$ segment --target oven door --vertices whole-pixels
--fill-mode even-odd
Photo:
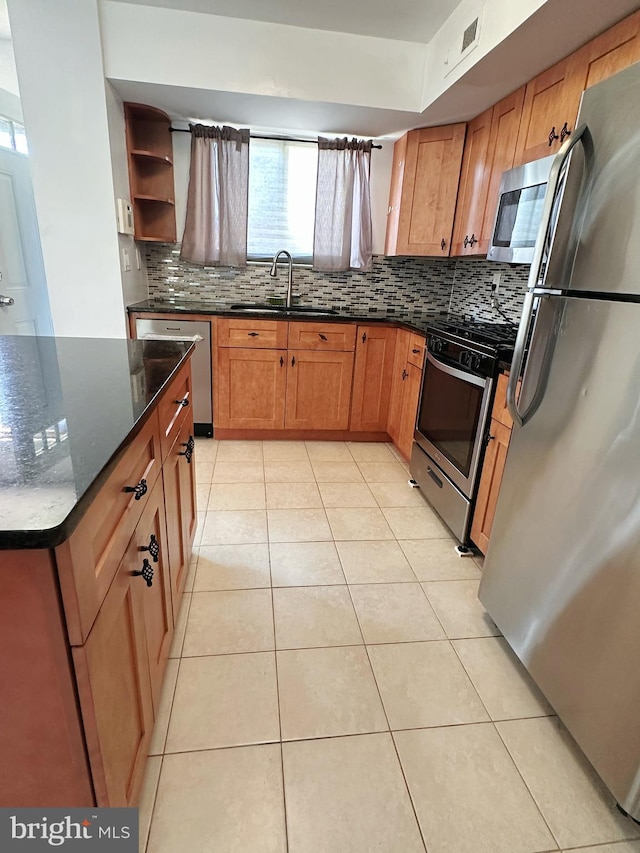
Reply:
[[[472,499],[482,451],[484,432],[494,379],[481,377],[442,362],[431,353],[427,353],[421,398],[414,439],[467,498]]]

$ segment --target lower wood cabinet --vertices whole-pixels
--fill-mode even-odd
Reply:
[[[193,446],[193,434],[191,420],[186,420],[182,426],[175,443],[163,465],[164,498],[165,502],[171,593],[171,599],[173,603],[173,624],[175,625],[178,615],[178,607],[188,571],[192,543],[194,539],[197,522],[195,467],[194,458],[189,448]]]
[[[330,430],[347,430],[349,426],[349,418],[354,354],[350,352],[321,352],[313,350],[288,350],[285,427],[289,429]]]
[[[358,326],[353,383],[350,429],[357,432],[386,431],[388,422],[390,398],[389,391],[392,382],[397,333],[397,329],[381,325]]]
[[[226,347],[219,347],[217,353],[216,383],[214,388],[216,404],[215,427],[227,429],[283,429],[285,424],[285,394],[287,382],[287,351],[279,349],[250,349]]]
[[[402,379],[404,386],[398,439],[396,444],[403,456],[408,460],[411,454],[422,381],[422,371],[414,365],[408,362],[405,369],[406,376]]]
[[[398,329],[392,380],[387,431],[400,451],[406,459],[410,459],[422,381],[423,370],[417,365],[422,363],[424,356],[424,337]]]

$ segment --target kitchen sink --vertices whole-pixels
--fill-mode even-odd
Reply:
[[[289,307],[266,304],[242,303],[237,303],[230,306],[230,310],[246,313],[270,313],[280,315],[330,316],[334,316],[339,315],[337,311],[333,309],[318,308],[311,306],[293,306]]]

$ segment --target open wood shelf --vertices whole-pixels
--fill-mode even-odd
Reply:
[[[137,149],[133,149],[130,153],[136,157],[147,158],[160,163],[168,165],[173,165],[172,159],[166,155],[158,154],[152,151]]]

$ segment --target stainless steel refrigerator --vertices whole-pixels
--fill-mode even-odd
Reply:
[[[482,602],[624,811],[640,820],[640,63],[584,92],[576,131],[560,151],[552,169],[510,380],[509,403],[515,422],[479,594]]]

